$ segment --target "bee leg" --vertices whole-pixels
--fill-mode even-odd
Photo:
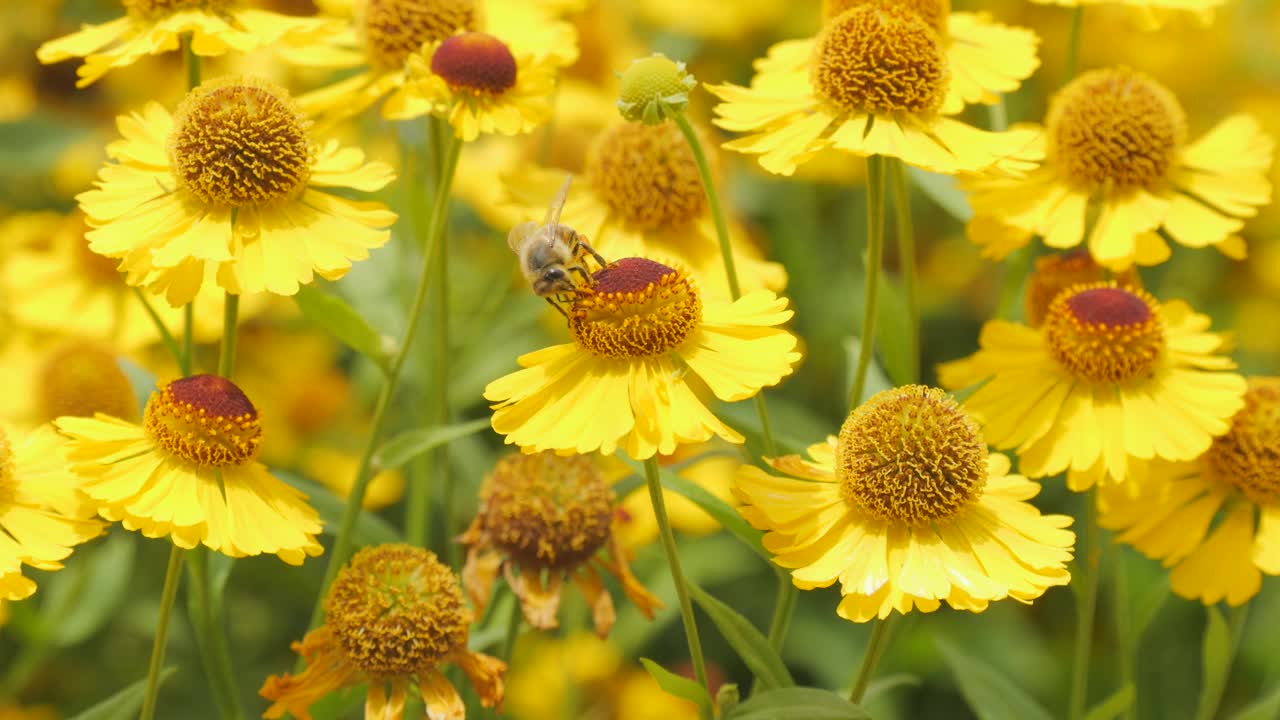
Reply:
[[[563,316],[568,320],[568,315],[558,302],[557,302],[550,297],[544,297],[544,300],[553,307]]]
[[[574,239],[574,243],[572,247],[572,251],[577,257],[583,249],[592,256],[602,268],[607,267],[609,263],[587,243],[583,237],[575,232]]]
[[[581,277],[586,286],[583,288],[577,288],[578,291],[588,290],[593,283],[594,285],[594,278],[582,267],[573,266],[567,269],[571,272],[577,272]]]

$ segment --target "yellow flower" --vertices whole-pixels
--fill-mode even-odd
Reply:
[[[436,100],[448,90],[457,91],[431,72],[435,47],[458,32],[483,33],[499,40],[508,54],[517,61],[511,88],[518,101],[515,105],[527,109],[530,99],[524,96],[545,82],[548,69],[566,66],[577,58],[577,37],[573,26],[558,18],[558,10],[545,2],[522,0],[380,0],[365,0],[356,7],[347,30],[311,47],[282,53],[286,59],[301,65],[356,72],[332,84],[300,96],[299,103],[306,113],[320,117],[325,124],[358,114],[400,88],[397,111],[423,113],[422,104]],[[474,86],[467,94],[474,106],[495,104]],[[510,115],[514,106],[509,103],[491,115]],[[513,121],[505,117],[500,122],[508,128]],[[464,77],[475,85],[473,73]],[[464,115],[469,110],[455,110]]]
[[[359,149],[339,147],[335,141],[317,147],[287,91],[253,78],[220,78],[202,84],[188,95],[173,117],[157,103],[150,103],[143,112],[118,119],[122,139],[107,148],[114,161],[102,167],[96,189],[77,196],[93,230],[87,234],[93,252],[119,259],[131,285],[144,285],[176,307],[191,301],[206,281],[234,294],[272,293],[290,296],[317,274],[330,280],[342,277],[352,264],[386,242],[395,215],[379,203],[351,201],[319,189],[339,186],[368,192],[382,188],[394,178],[390,168],[380,163],[366,163]]]
[[[1280,378],[1251,378],[1243,409],[1233,417],[1229,432],[1215,439],[1206,453],[1192,462],[1152,462],[1142,483],[1102,493],[1099,524],[1117,532],[1117,539],[1172,568],[1171,589],[1180,596],[1210,605],[1224,600],[1231,606],[1241,606],[1260,591],[1262,573],[1280,575]]]
[[[145,56],[177,50],[181,36],[191,35],[191,51],[200,56],[217,56],[231,51],[244,52],[263,47],[304,46],[320,41],[340,29],[341,25],[327,19],[288,16],[256,8],[244,7],[238,0],[120,0],[126,11],[125,15],[100,25],[87,25],[75,33],[44,43],[37,52],[38,59],[46,64],[82,56],[86,61],[77,69],[78,87],[86,87],[112,69],[128,66]]]
[[[586,237],[593,247],[607,259],[634,256],[669,256],[687,266],[700,286],[709,293],[728,298],[729,288],[712,216],[693,153],[676,125],[672,121],[653,126],[618,120],[594,138],[587,152],[583,180],[575,185],[563,209],[560,221]],[[540,221],[564,178],[564,172],[525,166],[510,171],[502,180],[521,221]],[[766,261],[746,237],[745,231],[735,223],[730,226],[730,236],[743,292],[763,288],[778,291],[786,285],[786,271],[780,264]]]
[[[1236,259],[1245,257],[1244,241],[1237,235],[1247,219],[1270,200],[1271,188],[1266,176],[1275,145],[1250,115],[1232,115],[1194,142],[1188,143],[1185,114],[1173,94],[1150,77],[1130,69],[1118,68],[1086,72],[1061,89],[1051,101],[1044,134],[1037,141],[1046,156],[1041,165],[1021,178],[977,177],[964,180],[975,215],[966,230],[988,257],[1001,258],[1038,234],[1049,248],[1070,248],[1085,243],[1099,264],[1115,269],[1161,263],[1171,255],[1166,237],[1185,247],[1201,248],[1211,246]]]
[[[325,600],[326,623],[292,645],[308,666],[300,675],[269,676],[258,693],[273,703],[262,716],[277,719],[288,713],[299,720],[310,720],[309,706],[338,689],[369,683],[364,717],[368,720],[402,720],[409,690],[416,682],[429,718],[463,718],[465,709],[460,695],[441,671],[442,664],[453,663],[465,673],[486,708],[502,703],[504,662],[467,649],[472,613],[464,604],[457,577],[429,551],[400,543],[366,548],[356,553],[337,575]]]
[[[611,454],[620,448],[635,460],[674,452],[678,445],[705,441],[714,434],[740,444],[742,436],[715,417],[705,403],[709,394],[729,402],[751,398],[760,388],[777,384],[799,359],[795,336],[778,327],[792,316],[785,300],[764,289],[750,293],[735,302],[703,298],[687,272],[644,258],[623,258],[596,273],[593,292],[578,295],[566,311],[573,342],[528,353],[517,360],[525,368],[488,384],[484,396],[494,403],[492,425],[508,442],[529,451],[551,450]]]
[[[615,697],[608,682],[625,667],[619,649],[593,633],[575,632],[559,638],[544,634],[527,634],[515,645],[511,671],[507,678],[507,691],[503,710],[512,718],[519,720],[542,720],[546,718],[573,717],[575,708],[596,707],[597,702],[608,702]]]
[[[785,478],[747,465],[740,470],[735,491],[744,504],[738,511],[754,526],[768,531],[763,541],[779,565],[790,570],[796,588],[814,589],[840,582],[843,598],[836,613],[856,623],[886,617],[892,612],[932,612],[944,601],[954,609],[982,612],[990,602],[1010,598],[1029,604],[1052,586],[1068,584],[1074,534],[1066,528],[1072,519],[1061,515],[1044,516],[1027,501],[1039,492],[1039,485],[1019,475],[1009,475],[1010,463],[1004,455],[989,454],[977,425],[948,395],[936,389],[913,385],[878,393],[848,416],[838,436],[808,448],[809,460],[793,455],[769,461]]]
[[[557,628],[563,583],[572,579],[588,603],[597,635],[606,636],[616,620],[613,601],[600,576],[602,570],[616,576],[625,594],[647,618],[662,604],[642,586],[629,569],[625,552],[614,532],[615,497],[594,458],[582,455],[561,456],[545,452],[536,454],[516,453],[500,459],[482,485],[480,508],[471,525],[459,540],[468,546],[467,560],[462,573],[466,590],[477,613],[484,613],[498,574],[502,572],[521,605],[525,619],[536,629]],[[607,546],[609,560],[598,557]]]
[[[687,446],[677,449],[676,455],[662,458],[664,463],[688,460],[689,464],[676,471],[677,475],[692,482],[728,504],[736,504],[731,488],[734,475],[740,463],[738,455],[712,454],[698,458],[696,450],[705,453],[713,445]],[[614,530],[624,545],[633,548],[656,541],[659,530],[647,489],[641,486],[620,501]],[[676,530],[691,535],[704,535],[719,529],[719,523],[692,501],[677,492],[663,489],[664,500],[672,527]],[[632,474],[630,468],[624,465],[626,477]]]
[[[962,108],[964,98],[995,90],[998,85],[984,74],[982,83],[960,72],[971,65],[957,66],[937,28],[910,8],[879,0],[850,8],[828,21],[816,39],[778,43],[756,65],[757,73],[748,88],[732,85],[708,86],[724,102],[716,107],[717,125],[731,131],[751,133],[726,144],[726,148],[757,156],[761,166],[774,174],[791,175],[798,165],[829,149],[861,156],[884,155],[936,172],[951,174],[982,171],[995,166],[1010,173],[1021,170],[1035,154],[1022,159],[1037,132],[1023,129],[1002,133],[985,132],[946,115]]]
[[[69,556],[75,546],[101,535],[105,529],[102,522],[92,519],[93,511],[78,494],[78,481],[66,468],[62,439],[47,425],[12,440],[0,429],[0,600],[23,600],[36,592],[36,583],[22,574],[23,565],[46,571],[58,570],[63,567],[60,561]]]
[[[83,478],[83,491],[97,506],[100,516],[150,537],[171,537],[176,545],[187,549],[201,544],[234,558],[269,553],[292,565],[301,564],[306,556],[319,556],[323,550],[316,538],[322,527],[319,518],[303,494],[271,476],[256,458],[262,438],[256,410],[248,398],[230,381],[214,375],[197,375],[170,382],[152,395],[146,407],[142,426],[98,413],[94,418],[61,417],[54,424],[71,439],[67,453],[73,471]]]
[[[1126,480],[1131,459],[1191,460],[1206,451],[1213,437],[1227,431],[1230,417],[1241,407],[1245,383],[1229,357],[1222,355],[1225,339],[1208,331],[1210,320],[1180,301],[1160,304],[1144,290],[1097,283],[1072,286],[1056,295],[1045,312],[1041,328],[993,320],[984,325],[977,354],[939,367],[941,385],[955,389],[988,379],[964,404],[983,423],[986,439],[999,449],[1016,448],[1020,471],[1033,478],[1069,471],[1068,486],[1083,491],[1104,477],[1116,482]]]
[[[753,2],[724,2],[692,3],[682,0],[638,0],[632,7],[638,20],[650,27],[691,37],[724,43],[751,42],[753,34],[774,29],[797,8],[794,4],[785,0],[760,0]]]
[[[1226,0],[1030,0],[1036,3],[1072,7],[1082,7],[1105,4],[1115,4],[1132,10],[1140,24],[1147,29],[1157,29],[1162,26],[1168,17],[1176,13],[1192,13],[1205,25],[1212,21],[1214,10],[1225,4]]]
[[[359,459],[356,454],[336,448],[323,446],[308,447],[303,453],[299,466],[305,475],[328,488],[339,498],[348,498],[359,468]],[[399,502],[404,495],[405,479],[399,470],[382,470],[373,475],[369,482],[362,505],[365,510],[378,510]]]
[[[18,428],[33,429],[64,415],[90,417],[99,412],[126,420],[135,420],[138,415],[138,403],[131,384],[119,365],[120,358],[107,347],[97,343],[72,339],[42,342],[33,337],[12,337],[0,353],[0,371],[8,376],[26,378],[25,392],[6,392],[0,402],[0,418]]]

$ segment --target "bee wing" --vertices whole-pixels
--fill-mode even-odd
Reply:
[[[526,238],[528,238],[539,226],[533,222],[523,222],[513,227],[509,232],[507,240],[509,248],[518,255],[520,252],[520,248]]]
[[[566,202],[573,176],[568,174],[553,200],[551,204],[548,208],[544,224],[549,226],[553,226],[559,223],[561,213]]]

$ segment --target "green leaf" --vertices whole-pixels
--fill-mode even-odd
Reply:
[[[397,468],[422,454],[460,438],[473,434],[489,427],[490,421],[488,417],[455,424],[414,429],[402,433],[384,443],[374,454],[373,463],[376,468],[382,470]]]
[[[914,167],[908,167],[908,172],[912,182],[935,203],[958,221],[967,222],[974,214],[968,202],[966,193],[959,188],[955,177],[924,171]]]
[[[882,274],[878,286],[877,318],[876,329],[876,350],[884,370],[894,385],[904,385],[913,382],[908,334],[907,307],[903,291],[898,285],[894,278]]]
[[[870,720],[870,715],[859,706],[838,695],[822,689],[802,687],[787,687],[768,690],[757,693],[726,716],[725,720],[796,720],[802,718],[806,720]]]
[[[1280,714],[1280,686],[1263,697],[1240,710],[1231,716],[1229,720],[1275,720]]]
[[[1206,708],[1205,704],[1212,703],[1215,707],[1220,698],[1228,675],[1234,652],[1230,629],[1220,610],[1214,606],[1206,606],[1207,621],[1202,644],[1202,682],[1200,696],[1202,707],[1195,717],[1200,718],[1207,717],[1213,708]]]
[[[285,482],[306,494],[312,507],[316,509],[324,524],[323,533],[331,535],[337,532],[346,506],[345,499],[339,498],[325,487],[291,473],[273,470],[273,474]],[[355,546],[402,542],[403,539],[398,529],[375,513],[363,510],[357,519],[355,529]]]
[[[876,678],[871,681],[863,697],[863,704],[868,704],[876,697],[901,687],[917,687],[923,684],[920,677],[907,673],[899,673]]]
[[[662,689],[670,695],[690,701],[702,709],[708,711],[712,708],[711,698],[706,689],[694,681],[682,676],[674,674],[651,660],[646,658],[640,658],[641,663],[649,674],[654,678]]]
[[[888,377],[877,360],[873,349],[873,354],[870,362],[860,403],[880,391],[895,387]],[[851,394],[854,376],[857,368],[861,344],[860,338],[854,337],[849,337],[844,339],[844,345],[846,360],[846,371],[841,395],[846,398]]]
[[[1134,685],[1125,685],[1102,701],[1088,710],[1083,720],[1112,720],[1122,715],[1133,705],[1136,695]]]
[[[340,341],[369,358],[385,372],[389,369],[389,359],[396,351],[394,341],[378,333],[349,305],[342,299],[311,286],[302,286],[294,297],[296,303],[309,322],[326,330]]]
[[[757,678],[760,687],[766,689],[795,686],[794,681],[779,655],[770,646],[766,637],[738,612],[695,585],[690,584],[689,588],[693,598],[718,628],[725,639]]]
[[[1143,591],[1138,598],[1133,612],[1130,631],[1131,636],[1129,643],[1136,646],[1146,629],[1151,623],[1170,595],[1171,591],[1166,574]]]
[[[90,637],[115,616],[130,589],[135,555],[133,538],[126,534],[117,532],[110,535],[104,543],[89,550],[89,557],[81,558],[64,572],[56,574],[46,589],[48,611],[43,613],[42,626],[50,629],[50,643],[56,647],[68,647],[82,642]]]
[[[939,639],[934,642],[957,679],[960,690],[970,708],[982,720],[1052,720],[1053,716],[1025,692],[989,665],[974,657],[964,653],[951,643]]]
[[[146,679],[144,678],[69,719],[72,720],[132,720],[137,717],[144,700],[146,689]],[[161,670],[158,676],[158,685],[162,685],[176,670],[173,666]]]

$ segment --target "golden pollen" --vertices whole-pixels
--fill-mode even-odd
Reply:
[[[1056,159],[1067,178],[1078,185],[1126,188],[1151,187],[1164,179],[1186,138],[1186,116],[1173,93],[1146,75],[1126,68],[1092,70],[1082,74],[1061,89],[1052,100],[1046,122],[1050,156]]]
[[[41,422],[64,416],[92,417],[96,412],[131,421],[138,416],[137,402],[131,384],[120,368],[114,355],[103,347],[88,342],[71,342],[52,351],[44,359],[37,377],[36,397]]]
[[[1062,291],[1079,284],[1099,283],[1107,279],[1108,271],[1096,263],[1087,249],[1078,249],[1067,253],[1044,256],[1036,259],[1034,270],[1028,278],[1024,299],[1024,308],[1027,324],[1033,327],[1041,326],[1052,300]],[[1114,274],[1114,280],[1119,287],[1142,289],[1142,281],[1133,268]]]
[[[250,462],[257,456],[262,434],[256,410],[244,393],[231,381],[216,375],[201,374],[173,381],[151,395],[144,412],[144,426],[149,436],[167,451],[197,465],[209,467],[229,467]]]
[[[1149,375],[1165,346],[1163,323],[1155,298],[1140,288],[1124,289],[1113,284],[1097,283],[1091,285],[1077,285],[1059,293],[1050,304],[1045,316],[1043,328],[1050,354],[1075,375],[1097,382],[1122,382]]]
[[[233,0],[121,0],[124,7],[129,14],[148,19],[153,19],[184,10],[202,10],[211,14],[221,14],[235,4]]]
[[[368,0],[364,6],[362,24],[370,63],[377,70],[401,70],[409,54],[416,52],[425,44],[443,40],[460,31],[475,31],[479,25],[480,13],[476,0]]]
[[[1271,504],[1280,494],[1280,377],[1261,378],[1251,378],[1244,399],[1244,407],[1232,418],[1232,426],[1226,434],[1215,438],[1203,461],[1211,475],[1236,487],[1257,505]]]
[[[950,518],[979,498],[987,480],[987,448],[977,424],[946,392],[925,386],[910,385],[878,393],[849,414],[839,433],[836,463],[841,491],[847,503],[880,519],[912,525],[921,525]]]
[[[907,9],[911,10],[932,27],[941,35],[945,34],[947,29],[947,20],[951,10],[951,0],[901,0],[900,4]],[[823,22],[829,21],[851,8],[878,0],[823,0],[822,11]]]
[[[450,37],[443,41],[433,54],[431,61],[431,70],[453,88],[494,95],[499,94],[515,86],[517,78],[517,63],[508,46],[494,36],[478,32],[468,32]]]
[[[622,217],[629,226],[642,231],[679,231],[704,213],[706,201],[694,154],[673,122],[651,125],[619,121],[601,133],[588,151],[585,172],[589,181],[612,210]]]
[[[249,78],[218,78],[193,89],[178,107],[168,142],[171,167],[180,184],[206,204],[234,208],[266,204],[295,197],[303,190],[309,178],[315,153],[307,132],[309,122],[301,115],[287,91],[269,83]]]
[[[629,358],[657,356],[677,348],[701,322],[701,303],[695,285],[687,273],[644,258],[622,258],[595,273],[593,292],[579,294],[569,309],[569,330],[580,346],[599,356],[609,358]]]
[[[325,600],[326,622],[354,664],[375,679],[408,676],[434,668],[455,651],[464,650],[471,613],[465,606],[457,576],[430,551],[403,544],[385,544],[361,549],[337,575]]]
[[[810,71],[811,81],[818,95],[846,112],[891,113],[895,112],[928,113],[940,108],[945,98],[949,78],[947,61],[938,32],[910,8],[883,0],[855,6],[830,20],[824,27],[815,45]]]
[[[615,496],[595,462],[587,455],[558,456],[551,451],[535,454],[511,454],[499,460],[481,492],[481,521],[495,545],[523,567],[547,569],[569,569],[589,560],[609,540]]]

